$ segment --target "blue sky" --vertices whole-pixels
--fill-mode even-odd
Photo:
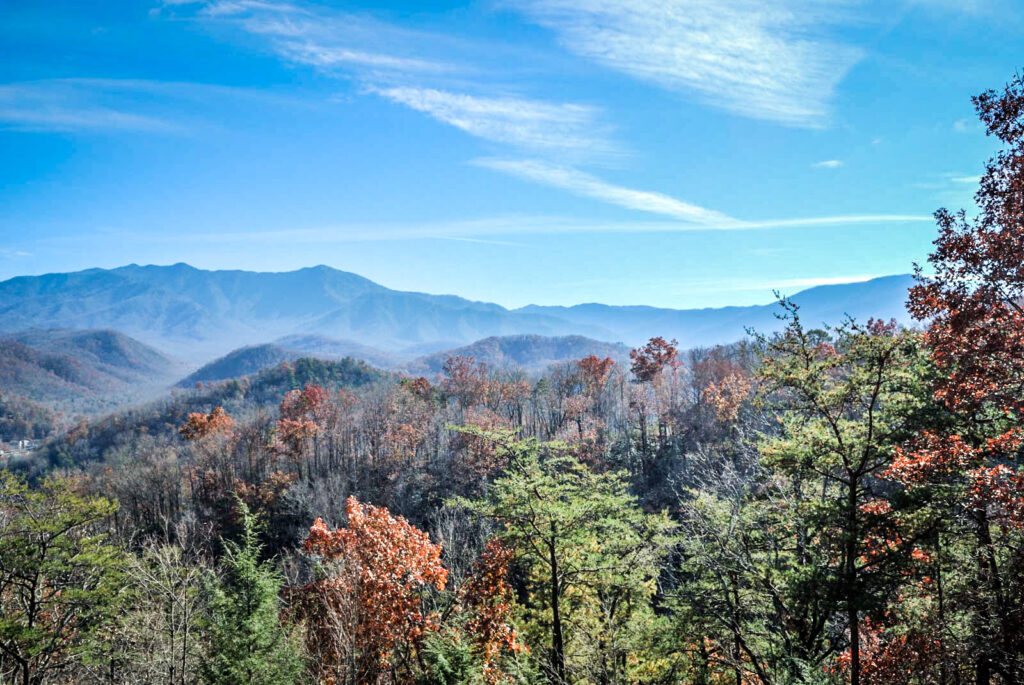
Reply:
[[[970,207],[977,178],[994,147],[974,118],[969,96],[1004,83],[1018,69],[1024,22],[1010,0],[778,0],[499,0],[479,2],[312,3],[270,0],[52,2],[7,0],[0,7],[0,277],[143,263],[280,271],[321,263],[362,274],[389,287],[456,294],[511,306],[586,302],[692,307],[769,302],[771,292],[908,271],[926,256],[935,231],[930,215],[939,206]]]

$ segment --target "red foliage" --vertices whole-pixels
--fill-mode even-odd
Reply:
[[[611,370],[615,364],[614,360],[609,357],[602,359],[592,354],[576,362],[584,384],[584,391],[587,395],[592,396],[598,393],[604,386]]]
[[[249,483],[237,478],[232,479],[232,491],[251,511],[265,513],[274,512],[284,493],[297,478],[297,474],[272,471],[261,483]]]
[[[276,446],[277,451],[290,457],[298,464],[308,455],[312,441],[325,430],[333,410],[328,391],[317,384],[307,384],[304,389],[288,391],[279,406],[280,418],[277,423]],[[338,397],[343,405],[350,399],[343,394]]]
[[[918,277],[918,283],[911,291],[909,306],[916,318],[930,322],[926,335],[935,364],[943,374],[936,387],[936,397],[967,418],[997,411],[1018,420],[1024,410],[1024,307],[1024,173],[1024,81],[1019,75],[1000,93],[989,91],[973,99],[989,135],[997,136],[1006,147],[988,162],[975,198],[980,211],[976,218],[943,209],[936,213],[940,232],[929,260],[936,277]],[[967,486],[967,506],[1019,527],[1024,524],[1024,475],[1005,463],[1021,448],[1021,435],[1013,429],[981,445],[959,436],[942,437],[926,433],[914,448],[898,453],[889,475],[907,484],[957,481]]]
[[[518,653],[526,648],[519,641],[510,621],[514,605],[513,590],[507,581],[508,567],[513,557],[512,549],[493,537],[488,541],[469,578],[460,591],[460,600],[472,612],[466,627],[484,661],[484,676],[487,683],[498,683],[504,678],[497,661],[503,650],[509,650]]]
[[[884,628],[867,619],[860,627],[860,648],[861,682],[867,685],[897,685],[915,683],[937,683],[938,679],[933,667],[941,658],[941,646],[937,640],[921,633],[887,634]],[[849,648],[839,656],[836,663],[828,670],[841,674],[849,673],[851,656]]]
[[[986,512],[990,518],[1018,527],[1024,527],[1024,475],[1011,469],[1003,462],[1014,455],[1024,443],[1024,435],[1017,427],[989,440],[981,447],[972,447],[960,435],[942,436],[926,431],[911,447],[897,449],[895,458],[885,475],[907,486],[942,483],[964,483],[967,488],[967,506],[972,509]]]
[[[225,411],[223,407],[217,406],[208,414],[197,412],[190,413],[185,424],[180,427],[179,434],[186,440],[195,441],[211,436],[228,436],[234,431],[235,421]]]
[[[631,369],[638,382],[648,382],[653,380],[666,368],[676,369],[681,365],[678,353],[678,342],[674,339],[669,342],[661,337],[654,337],[642,348],[633,349],[630,353]]]
[[[314,555],[335,571],[300,590],[300,613],[307,622],[307,643],[311,652],[324,666],[334,665],[334,672],[345,667],[345,639],[349,640],[357,673],[353,674],[357,682],[374,682],[377,676],[392,666],[397,653],[415,649],[426,632],[435,629],[435,617],[423,613],[421,592],[430,586],[442,591],[449,573],[440,562],[441,546],[430,542],[428,534],[415,528],[403,518],[392,516],[386,508],[366,505],[351,497],[346,502],[347,527],[331,531],[320,518],[315,521],[303,546],[304,552]]]
[[[935,278],[921,277],[911,292],[909,307],[916,317],[930,322],[926,336],[938,365],[946,374],[939,384],[937,396],[954,408],[973,410],[987,404],[1018,412],[1024,409],[1024,271],[1024,221],[1024,83],[1019,76],[1000,94],[990,91],[975,98],[976,107],[990,135],[996,135],[1007,147],[989,162],[975,198],[981,211],[977,218],[969,220],[963,211],[955,214],[943,209],[936,213],[940,233],[929,261],[935,272]]]
[[[413,379],[406,379],[402,381],[402,385],[414,395],[425,401],[429,401],[432,399],[434,388],[426,378],[421,376]]]
[[[472,356],[459,355],[447,358],[443,366],[444,377],[441,386],[445,394],[456,399],[463,408],[479,403],[486,396],[488,389],[487,364],[477,362]]]

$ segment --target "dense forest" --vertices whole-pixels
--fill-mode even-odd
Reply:
[[[784,330],[729,346],[684,352],[665,338],[653,338],[622,362],[594,355],[552,367],[539,379],[458,356],[447,358],[438,381],[378,371],[356,361],[291,360],[246,379],[199,386],[138,409],[75,427],[0,477],[0,683],[60,683],[595,683],[809,683],[1018,683],[1024,681],[1024,473],[1018,461],[1024,442],[1024,83],[1019,76],[1001,92],[986,91],[974,101],[987,130],[1004,144],[980,182],[977,217],[940,209],[934,252],[908,298],[918,331],[879,320],[838,322],[827,330],[807,327],[793,303],[779,302]]]

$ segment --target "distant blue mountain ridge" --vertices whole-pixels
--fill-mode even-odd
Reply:
[[[12,278],[0,283],[0,333],[49,328],[117,330],[189,363],[199,364],[239,348],[283,339],[353,351],[361,350],[405,360],[495,336],[584,336],[596,340],[635,346],[656,335],[677,339],[683,348],[733,342],[745,336],[748,327],[767,332],[778,329],[777,304],[701,309],[682,309],[584,304],[569,307],[532,305],[517,309],[451,296],[393,290],[355,274],[320,265],[288,272],[208,271],[181,263],[169,266],[134,266]],[[791,295],[805,321],[812,326],[838,323],[848,315],[860,320],[876,317],[911,323],[904,305],[913,276],[895,275],[854,283],[813,287]]]

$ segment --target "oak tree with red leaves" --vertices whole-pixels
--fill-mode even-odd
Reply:
[[[443,368],[444,376],[441,383],[441,388],[446,395],[455,399],[459,407],[463,410],[476,404],[482,400],[488,391],[488,376],[486,364],[477,361],[474,357],[465,355],[450,356],[444,363]]]
[[[592,397],[597,395],[603,389],[611,370],[615,364],[614,360],[609,357],[602,359],[592,354],[577,361],[578,368],[583,381],[585,394]]]
[[[217,406],[207,414],[196,412],[190,413],[185,424],[180,427],[179,432],[183,439],[191,441],[201,440],[210,436],[227,435],[233,431],[235,426],[235,420],[227,414],[223,407]]]
[[[331,531],[321,519],[315,520],[303,545],[304,551],[318,561],[319,578],[297,591],[296,612],[306,623],[306,645],[318,666],[318,678],[321,683],[376,683],[381,678],[409,673],[422,639],[436,628],[436,617],[423,609],[423,593],[429,589],[444,590],[449,573],[440,561],[441,546],[431,542],[428,534],[414,527],[401,517],[392,516],[386,508],[364,504],[349,496],[345,506],[348,526]]]
[[[681,364],[678,351],[678,343],[675,339],[668,341],[661,337],[653,337],[643,347],[634,349],[630,351],[631,369],[638,382],[649,382],[653,380],[666,368],[678,368]]]
[[[508,581],[509,567],[514,555],[513,549],[497,538],[491,538],[486,544],[467,581],[460,590],[460,601],[468,608],[470,615],[466,629],[483,661],[483,673],[485,681],[489,684],[500,682],[504,675],[500,666],[500,656],[506,652],[519,653],[525,649],[511,623],[515,600],[513,589]]]

